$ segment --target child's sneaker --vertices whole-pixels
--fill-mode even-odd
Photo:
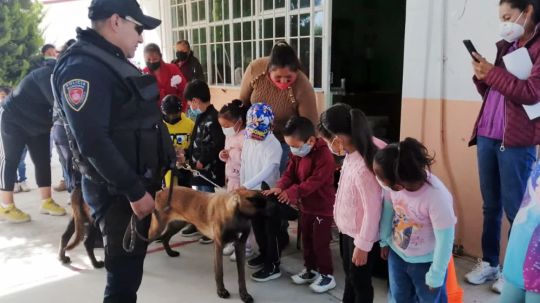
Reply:
[[[0,205],[0,218],[7,221],[11,223],[21,223],[28,222],[31,220],[30,216],[19,209],[15,207],[13,203],[8,206],[4,207]]]
[[[49,199],[44,200],[41,206],[40,211],[41,214],[46,214],[56,216],[62,216],[66,214],[66,210],[55,202],[53,199],[49,198]]]
[[[491,290],[495,292],[496,293],[501,294],[504,286],[505,281],[503,276],[501,275],[499,275],[499,277],[496,281],[491,287]]]
[[[203,236],[199,239],[199,243],[204,244],[209,244],[213,243],[213,240],[205,236]]]
[[[264,282],[276,279],[282,276],[281,275],[281,274],[279,266],[273,265],[271,269],[268,269],[264,268],[256,272],[251,275],[252,280],[256,281],[257,282]]]
[[[245,254],[245,259],[248,260],[253,257],[253,256],[255,253],[253,249],[251,247],[247,246],[246,245]],[[237,261],[236,260],[236,255],[234,251],[233,252],[230,257],[230,260],[233,262]]]
[[[27,192],[31,191],[30,187],[27,185],[26,181],[24,181],[19,183],[19,188],[21,192]]]
[[[315,271],[308,270],[304,268],[301,272],[295,275],[291,276],[291,280],[292,280],[294,284],[301,285],[311,283],[315,281],[316,281],[319,276],[319,274]]]
[[[478,262],[472,270],[468,273],[465,276],[466,281],[472,284],[479,285],[491,280],[497,280],[500,274],[499,266],[491,267],[489,263],[478,259]]]
[[[258,256],[252,259],[247,262],[248,267],[253,269],[257,269],[261,268],[264,264],[264,257],[261,255]]]
[[[182,228],[181,235],[184,237],[191,237],[200,236],[201,234],[193,224],[188,224],[188,226],[183,229]]]
[[[21,191],[20,183],[16,183],[18,182],[14,183],[14,186],[13,193],[20,193]]]
[[[318,293],[323,293],[328,291],[336,287],[336,283],[335,278],[331,275],[323,275],[321,274],[317,280],[310,285],[310,289],[315,292]]]
[[[224,256],[228,256],[233,254],[235,250],[234,243],[232,242],[227,244],[226,245],[223,249],[223,254]]]

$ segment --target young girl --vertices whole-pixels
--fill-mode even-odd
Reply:
[[[336,104],[321,114],[319,130],[332,152],[337,155],[341,156],[345,155],[335,201],[334,214],[334,220],[340,232],[340,250],[346,277],[343,302],[373,302],[374,293],[371,280],[373,263],[377,256],[376,251],[372,250],[373,244],[379,240],[379,224],[382,207],[382,193],[373,173],[372,162],[377,150],[385,145],[382,141],[373,137],[365,115],[359,110],[344,104]]]
[[[221,161],[225,162],[225,171],[227,191],[232,192],[241,187],[240,178],[241,157],[245,134],[246,116],[248,108],[239,100],[233,100],[232,102],[223,106],[220,111],[218,116],[218,120],[226,137],[225,144],[225,148],[218,154]],[[231,260],[235,261],[234,247],[233,243],[229,243],[223,250],[223,255],[231,255]],[[253,254],[252,245],[253,241],[251,233],[246,244],[246,258],[250,258]]]
[[[540,163],[536,162],[528,181],[525,195],[519,211],[513,223],[512,229],[506,252],[504,264],[503,274],[505,282],[502,292],[500,303],[535,303],[540,302],[540,202]]]
[[[249,189],[261,189],[261,185],[264,180],[270,187],[274,187],[279,177],[279,167],[282,154],[281,146],[279,142],[272,132],[274,116],[271,107],[263,103],[257,103],[252,105],[247,114],[247,121],[244,146],[242,151],[240,173],[242,187]],[[255,258],[248,261],[248,267],[253,268],[263,268],[252,274],[251,278],[258,282],[264,282],[281,277],[280,267],[280,250],[277,239],[277,235],[281,224],[281,220],[279,216],[268,217],[262,216],[257,216],[251,221],[256,240],[259,247],[260,255]]]
[[[388,259],[390,290],[394,300],[401,303],[432,302],[447,302],[445,282],[447,269],[452,251],[456,218],[454,214],[452,196],[441,181],[429,171],[434,160],[423,145],[415,139],[408,138],[401,142],[387,146],[376,154],[373,166],[378,182],[389,194],[390,200],[385,197],[383,216],[381,220],[381,256]]]

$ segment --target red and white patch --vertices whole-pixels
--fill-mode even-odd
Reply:
[[[63,84],[63,91],[64,97],[68,104],[73,110],[78,111],[82,109],[86,102],[88,98],[90,88],[90,84],[88,81],[80,79],[73,79]]]

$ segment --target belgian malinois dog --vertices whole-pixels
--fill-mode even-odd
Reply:
[[[201,233],[214,241],[215,250],[214,261],[215,278],[218,297],[227,298],[231,295],[224,286],[223,277],[223,261],[222,252],[225,244],[234,242],[237,267],[240,298],[244,302],[253,302],[253,298],[247,291],[245,281],[245,246],[251,227],[251,218],[257,214],[266,215],[274,214],[279,203],[275,197],[265,197],[260,191],[244,190],[240,189],[232,193],[206,193],[183,187],[175,187],[171,190],[166,188],[156,194],[156,210],[159,216],[153,215],[149,235],[149,239],[161,238],[165,247],[168,248],[168,240],[188,223],[195,225]],[[267,184],[263,182],[263,190],[270,189]]]
[[[59,253],[59,260],[64,264],[68,264],[71,262],[70,258],[66,255],[66,251],[75,248],[83,239],[86,233],[87,236],[84,242],[84,245],[88,255],[94,268],[100,268],[104,267],[104,261],[97,261],[94,252],[96,238],[101,237],[101,232],[95,225],[88,206],[83,199],[82,192],[80,187],[75,187],[71,193],[71,207],[72,205],[73,216],[69,222],[67,227],[61,238]],[[70,243],[68,243],[74,233],[75,233],[75,239]],[[87,234],[85,231],[85,222],[88,226]]]

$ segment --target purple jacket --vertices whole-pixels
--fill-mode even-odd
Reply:
[[[483,113],[487,98],[488,92],[491,87],[499,91],[505,98],[505,121],[502,147],[522,147],[540,144],[540,118],[530,121],[522,105],[535,105],[540,99],[540,24],[537,24],[532,38],[526,42],[524,46],[528,49],[533,65],[530,77],[526,80],[520,80],[506,70],[502,57],[507,54],[512,44],[502,40],[497,43],[497,54],[494,68],[488,73],[486,78],[482,81],[473,76],[473,79],[478,91],[483,97],[483,103],[477,119],[469,146],[475,145],[476,143],[478,124]]]

